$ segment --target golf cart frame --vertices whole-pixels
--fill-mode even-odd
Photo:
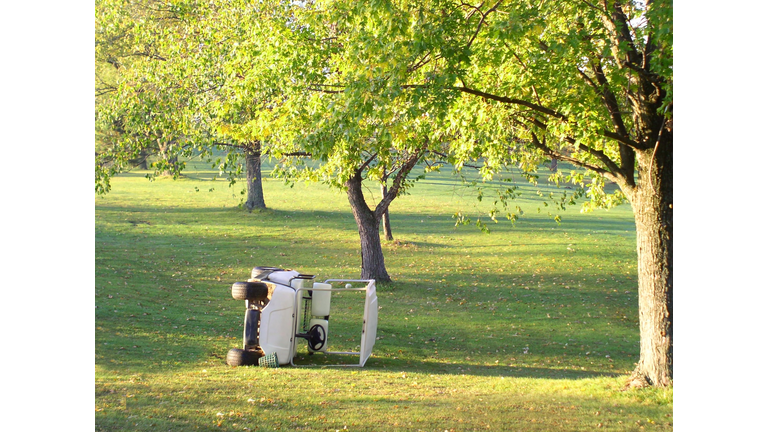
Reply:
[[[358,363],[326,365],[322,366],[363,367],[370,356],[375,343],[378,320],[378,302],[375,280],[351,279],[328,279],[323,282],[314,282],[315,276],[273,267],[255,267],[248,282],[237,282],[232,285],[232,297],[238,300],[245,300],[245,313],[242,349],[232,348],[227,355],[227,363],[232,366],[253,365],[272,367],[287,365],[307,367],[312,365],[298,365],[294,363],[299,338],[307,341],[309,354],[317,353],[358,356]],[[362,326],[359,352],[328,351],[328,325],[331,319],[331,293],[343,291],[365,291],[365,301],[362,316]]]

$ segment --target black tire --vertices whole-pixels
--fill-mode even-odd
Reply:
[[[237,300],[244,300],[259,301],[266,300],[268,295],[268,288],[266,284],[261,282],[237,282],[232,285],[232,297]]]
[[[260,354],[254,351],[249,351],[241,349],[234,348],[229,350],[226,359],[226,363],[231,366],[245,366],[256,365],[258,364],[258,360],[261,356]]]

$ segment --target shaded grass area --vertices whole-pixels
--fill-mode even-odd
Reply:
[[[345,195],[318,185],[295,184],[292,188],[270,178],[263,182],[268,210],[248,213],[238,208],[240,185],[232,188],[201,164],[191,164],[184,179],[147,181],[140,171],[115,178],[111,194],[96,198],[96,414],[96,430],[338,430],[489,430],[672,430],[672,389],[620,390],[638,355],[638,334],[634,226],[629,206],[583,215],[570,208],[559,225],[537,211],[538,201],[519,200],[527,215],[514,226],[501,222],[487,236],[472,227],[454,227],[451,215],[457,211],[482,213],[473,194],[446,174],[433,174],[391,205],[391,215],[396,242],[384,242],[386,265],[395,283],[378,286],[380,308],[376,347],[364,369],[323,368],[323,364],[339,360],[318,354],[296,360],[319,365],[313,368],[229,368],[224,361],[227,349],[241,345],[243,304],[229,296],[230,284],[247,278],[253,265],[279,266],[317,275],[317,279],[359,277],[359,238]],[[353,334],[337,333],[337,343],[360,344]]]

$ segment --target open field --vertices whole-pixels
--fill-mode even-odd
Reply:
[[[243,305],[228,294],[231,283],[247,279],[254,265],[279,266],[317,275],[317,280],[359,277],[359,238],[346,196],[319,184],[296,184],[292,189],[274,178],[263,181],[268,210],[250,214],[238,208],[240,187],[230,188],[203,164],[190,164],[184,179],[147,181],[139,171],[114,178],[112,192],[96,199],[95,430],[196,430],[423,431],[516,430],[527,431],[672,430],[673,389],[620,390],[638,355],[637,287],[634,224],[629,206],[581,215],[576,206],[563,213],[560,226],[537,210],[537,201],[520,200],[526,214],[513,227],[505,220],[490,226],[492,234],[483,234],[473,226],[455,227],[450,215],[459,210],[474,216],[478,211],[474,194],[458,185],[449,173],[433,173],[411,190],[411,194],[394,200],[390,210],[396,242],[384,242],[385,261],[394,284],[379,285],[379,337],[365,369],[311,368],[230,368],[224,361],[227,350],[242,344]],[[311,358],[322,365],[324,357]]]

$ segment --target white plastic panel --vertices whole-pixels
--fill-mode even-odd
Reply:
[[[291,343],[293,335],[293,318],[295,291],[287,286],[275,284],[275,289],[269,302],[262,311],[259,337],[260,345],[265,354],[276,353],[278,358],[278,362],[282,365],[289,364],[291,360]]]
[[[366,292],[366,300],[363,320],[364,318],[361,340],[360,361],[359,366],[363,367],[370,356],[376,340],[376,336],[378,319],[378,301],[375,283],[371,282],[368,286]]]
[[[313,283],[312,300],[312,315],[315,316],[325,317],[330,315],[331,293],[332,285],[324,283]]]

